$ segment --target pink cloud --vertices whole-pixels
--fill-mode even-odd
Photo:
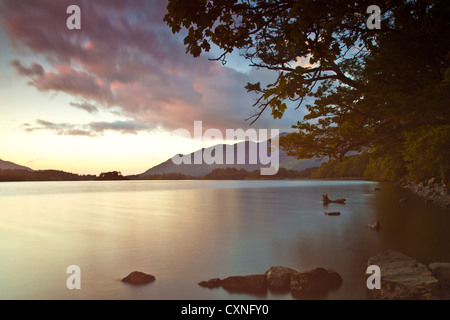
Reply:
[[[94,47],[94,45],[92,41],[90,41],[86,44],[85,49],[89,51],[93,49]]]
[[[103,135],[107,131],[116,131],[125,134],[130,134],[135,135],[141,131],[154,129],[150,125],[131,120],[108,122],[91,122],[87,124],[57,123],[39,119],[37,119],[35,125],[27,124],[23,124],[22,126],[26,127],[26,132],[43,131],[41,130],[52,131],[58,135],[65,136],[79,136],[98,137]]]
[[[110,84],[110,89],[112,90],[117,89],[121,89],[123,87],[122,83],[118,82],[119,81],[115,81],[111,83]]]
[[[89,73],[84,71],[77,71],[66,66],[59,64],[56,71],[45,72],[42,76],[34,79],[29,83],[41,91],[48,91],[63,92],[75,97],[95,101],[105,106],[111,106],[115,102],[111,90],[105,86],[98,83],[96,77]]]
[[[203,57],[196,59],[186,54],[182,40],[174,36],[162,20],[166,10],[167,1],[155,0],[136,0],[120,1],[98,0],[59,1],[49,0],[34,1],[20,0],[3,0],[0,15],[0,24],[17,52],[27,52],[27,56],[45,60],[26,66],[17,59],[12,63],[19,75],[31,78],[29,84],[41,91],[69,94],[79,100],[98,107],[120,109],[124,117],[144,121],[153,126],[161,125],[168,129],[192,127],[194,120],[202,120],[209,126],[224,129],[249,125],[244,120],[249,113],[252,99],[243,88],[247,82],[256,80],[246,75],[212,62]],[[82,15],[82,29],[74,31],[66,29],[66,7],[72,4],[80,5]]]

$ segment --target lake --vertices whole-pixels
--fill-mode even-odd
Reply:
[[[290,294],[278,294],[269,292],[264,296],[230,293],[222,289],[209,290],[196,285],[199,281],[230,276],[264,273],[269,267],[281,265],[304,271],[317,267],[331,268],[340,273],[344,281],[342,287],[322,298],[331,299],[367,299],[371,296],[365,286],[365,274],[368,258],[385,249],[398,250],[423,262],[450,261],[450,211],[425,202],[407,191],[397,189],[391,185],[364,181],[338,181],[284,180],[280,181],[134,181],[36,182],[0,183],[0,299],[294,299]],[[119,280],[136,270],[156,275],[156,282],[145,286],[133,287]],[[81,290],[68,290],[66,286],[67,275],[66,270],[69,265],[78,265],[81,269]],[[321,199],[322,192],[327,192],[331,199],[345,197],[347,205],[331,204],[324,208]],[[381,221],[381,232],[368,229],[367,224],[375,219]],[[328,211],[341,211],[341,217],[325,216]],[[408,197],[408,203],[399,203],[399,198]]]

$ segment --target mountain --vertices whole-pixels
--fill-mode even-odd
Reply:
[[[269,142],[266,141],[258,143],[246,141],[231,145],[227,145],[223,144],[201,149],[187,155],[177,155],[139,175],[141,178],[146,176],[173,173],[179,173],[190,176],[203,176],[211,172],[215,169],[224,168],[229,168],[244,169],[248,171],[258,170],[262,167],[267,167],[270,165],[263,165],[258,156],[255,164],[251,164],[249,160],[249,156],[251,148],[257,151],[259,156],[260,148],[266,148],[262,150],[268,150]],[[285,168],[289,170],[295,170],[302,171],[308,168],[318,167],[327,160],[311,159],[299,160],[294,157],[288,156],[284,150],[280,149],[279,156],[279,164],[280,168]],[[202,160],[202,164],[194,164],[194,159],[198,158],[203,159],[204,154],[211,154],[214,158],[215,154],[215,150],[222,150],[222,164],[207,164]],[[226,164],[227,148],[230,152],[232,147],[234,151],[234,164]],[[243,164],[237,164],[237,150],[245,150],[245,160]],[[181,157],[189,159],[191,164],[183,164],[176,165],[172,160],[177,157]],[[266,156],[270,157],[271,153],[267,152]]]
[[[0,159],[0,169],[7,170],[22,170],[33,171],[32,169],[24,166],[18,165],[14,163],[8,161],[4,161]]]

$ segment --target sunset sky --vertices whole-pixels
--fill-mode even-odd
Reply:
[[[196,58],[186,54],[182,35],[173,35],[162,20],[166,10],[166,1],[154,0],[114,1],[109,0],[71,1],[38,0],[0,0],[0,159],[28,166],[35,170],[55,169],[84,174],[98,174],[105,171],[119,170],[126,174],[141,173],[178,153],[188,153],[200,148],[201,144],[171,137],[171,132],[178,128],[192,129],[195,120],[202,120],[205,128],[232,129],[249,127],[249,122],[244,121],[252,112],[251,106],[256,98],[243,88],[247,82],[268,82],[275,76],[271,72],[249,68],[247,62],[242,60],[237,52],[233,54],[226,65],[207,60],[218,55],[219,51],[214,49],[207,55]],[[303,110],[287,112],[283,120],[273,120],[268,112],[253,128],[277,128],[284,131],[299,120]],[[66,26],[67,14],[66,9],[71,3],[81,7],[81,30],[68,30]]]

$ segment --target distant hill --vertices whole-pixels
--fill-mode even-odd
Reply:
[[[250,164],[249,157],[249,151],[251,147],[258,149],[258,154],[261,147],[267,147],[268,141],[258,143],[246,141],[232,145],[234,149],[234,163],[237,163],[237,159],[236,155],[239,148],[245,148],[245,164],[225,164],[225,161],[227,153],[227,145],[223,144],[204,149],[198,150],[186,156],[191,158],[191,164],[183,164],[177,165],[173,163],[172,158],[156,166],[137,176],[142,178],[146,176],[157,175],[172,173],[179,173],[190,176],[200,177],[210,173],[216,169],[232,168],[243,169],[250,172],[267,166],[262,165],[260,159],[257,159],[257,164]],[[284,168],[290,170],[295,170],[302,171],[309,168],[318,167],[327,160],[311,159],[299,160],[294,157],[288,156],[284,150],[280,150],[279,156],[280,168]],[[195,157],[199,157],[203,159],[202,155],[205,152],[214,156],[214,149],[222,147],[223,157],[223,164],[215,164],[209,165],[205,163],[197,164],[193,164]]]
[[[97,177],[93,175],[81,175],[55,170],[48,170],[38,171],[15,169],[0,169],[0,181],[80,181],[93,180]]]
[[[32,169],[24,166],[18,165],[12,162],[6,161],[4,161],[0,159],[0,169],[5,170],[22,170],[33,171]]]

